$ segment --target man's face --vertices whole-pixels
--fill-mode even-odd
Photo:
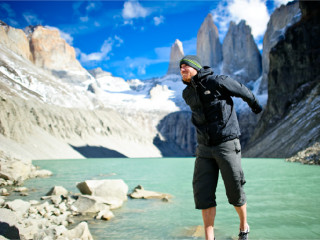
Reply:
[[[192,77],[196,75],[197,74],[197,70],[185,64],[182,64],[180,67],[180,71],[183,81],[188,82],[190,82]]]

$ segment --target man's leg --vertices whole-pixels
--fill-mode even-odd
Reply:
[[[204,209],[202,211],[202,215],[204,226],[206,240],[214,240],[214,223],[216,212],[216,207],[210,207],[212,208]]]
[[[234,206],[239,216],[240,224],[240,231],[246,232],[244,231],[246,231],[248,227],[247,221],[247,217],[246,202],[245,204],[239,207]]]

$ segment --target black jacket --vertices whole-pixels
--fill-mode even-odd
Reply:
[[[239,97],[246,101],[253,111],[257,113],[262,110],[259,103],[251,91],[243,85],[227,76],[219,75],[214,75],[210,67],[203,67],[196,76],[193,77],[190,83],[186,83],[188,86],[183,91],[183,97],[186,103],[189,105],[192,112],[192,122],[196,128],[197,132],[197,140],[198,144],[203,144],[208,146],[212,145],[216,145],[223,142],[237,138],[240,136],[240,130],[235,110],[233,105],[233,101],[231,97]]]

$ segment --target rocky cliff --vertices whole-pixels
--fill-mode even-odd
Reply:
[[[185,111],[180,111],[169,114],[162,119],[157,126],[157,128],[160,134],[155,138],[154,142],[156,146],[160,149],[163,155],[167,157],[174,156],[192,156],[195,154],[196,142],[196,132],[191,122],[191,112]]]
[[[47,29],[46,27],[38,26],[28,31],[28,37],[30,40],[30,49],[33,57],[33,61],[35,65],[44,69],[51,71],[55,75],[63,79],[68,82],[79,85],[83,84],[83,82],[91,79],[90,75],[81,65],[76,58],[75,49],[68,44],[67,44],[65,40],[61,38],[58,30]]]
[[[320,35],[320,2],[299,1],[299,4],[302,14],[301,20],[287,29],[283,39],[270,51],[270,66],[268,78],[268,100],[266,108],[250,141],[247,147],[246,155],[254,157],[256,156],[269,157],[289,157],[299,151],[310,146],[320,140],[320,60],[319,56],[320,50],[320,44],[318,40]]]
[[[256,44],[251,33],[251,29],[243,19],[237,26],[234,22],[230,22],[229,28],[227,33],[223,42],[223,66],[222,70],[223,74],[229,75],[240,82],[245,84],[251,81],[255,81],[260,77],[261,73],[261,56]]]
[[[222,46],[219,39],[219,35],[218,30],[216,26],[213,21],[212,15],[208,14],[201,26],[198,32],[197,37],[197,55],[201,60],[203,65],[209,66],[213,68],[215,72],[219,73],[220,72],[219,65],[221,64],[222,60]]]
[[[0,19],[0,42],[2,46],[6,46],[9,49],[16,54],[19,55],[25,59],[32,61],[33,61],[33,57],[31,52],[30,49],[29,41],[26,36],[24,32],[20,29],[16,29],[11,27],[2,21]]]
[[[284,35],[288,26],[290,26],[300,20],[301,14],[298,1],[288,3],[287,5],[282,5],[278,8],[271,14],[270,19],[268,23],[266,32],[264,36],[263,42],[262,65],[262,79],[259,92],[267,92],[268,88],[269,59],[269,55],[270,51],[280,40],[284,38]]]
[[[171,74],[175,74],[180,75],[180,71],[179,62],[184,55],[183,49],[182,42],[177,39],[176,40],[172,46],[171,48],[169,65],[167,73],[167,75]]]

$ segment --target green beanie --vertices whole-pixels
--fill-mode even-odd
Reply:
[[[180,69],[182,64],[185,64],[197,70],[198,72],[202,67],[201,62],[199,58],[197,56],[193,55],[187,55],[183,57],[180,61]]]

